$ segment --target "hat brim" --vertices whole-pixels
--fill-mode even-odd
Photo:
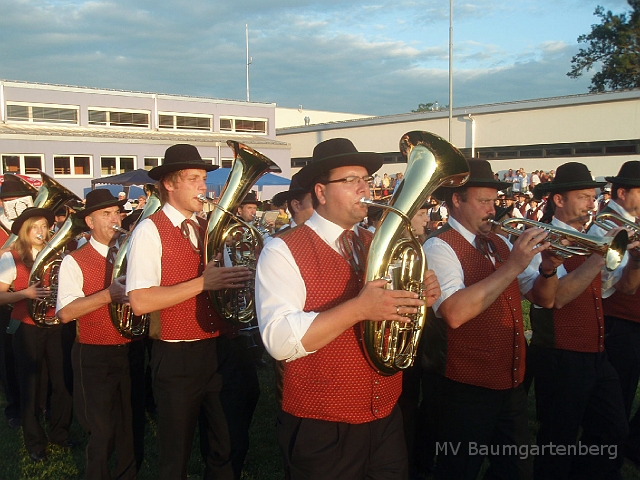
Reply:
[[[272,203],[278,206],[282,205],[286,202],[288,202],[297,196],[309,192],[306,190],[301,188],[299,189],[293,189],[277,193],[272,199]]]
[[[617,176],[613,177],[605,177],[605,180],[609,183],[626,186],[636,187],[640,187],[640,178],[636,178],[622,177]]]
[[[119,200],[115,199],[117,200],[104,202],[91,206],[93,207],[85,208],[83,210],[76,213],[77,218],[82,219],[94,212],[103,209],[116,206],[121,207],[128,201],[126,200]]]
[[[34,192],[32,191],[18,191],[16,192],[8,192],[4,193],[0,192],[0,199],[9,198],[18,198],[28,196],[34,197]]]
[[[54,212],[48,209],[36,208],[31,207],[22,212],[14,221],[11,227],[11,232],[16,235],[18,235],[21,228],[25,221],[30,218],[37,217],[44,217],[47,221],[50,229],[54,222]]]
[[[564,192],[601,187],[607,184],[609,182],[585,181],[582,182],[571,182],[554,184],[554,182],[541,183],[534,188],[534,197],[541,198],[547,193],[551,194],[552,193]]]
[[[155,167],[148,172],[149,177],[158,181],[165,175],[177,171],[189,169],[195,169],[204,170],[208,172],[218,169],[218,166],[209,164],[202,162],[193,161],[189,162],[173,162]]]
[[[368,174],[371,175],[382,167],[384,160],[382,156],[376,153],[370,152],[355,152],[353,153],[341,154],[313,161],[301,169],[297,174],[298,182],[301,187],[309,190],[313,187],[312,182],[319,176],[335,168],[346,166],[361,166],[367,169]]]
[[[496,189],[497,191],[511,187],[513,183],[486,179],[479,179],[475,180],[471,178],[462,185],[453,187],[443,186],[436,189],[432,195],[437,199],[442,200],[446,197],[445,193],[448,191],[455,191],[472,187],[489,188]]]

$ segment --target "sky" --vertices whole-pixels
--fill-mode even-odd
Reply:
[[[442,106],[449,104],[449,1],[443,0],[361,2],[350,0],[188,0],[1,0],[0,5],[0,79],[240,100],[247,99],[245,25],[249,25],[250,77],[250,100],[286,107],[380,115],[411,112],[421,103],[437,102]],[[590,73],[575,81],[565,75],[571,68],[571,59],[579,50],[578,36],[589,33],[593,24],[601,23],[594,14],[597,4],[617,14],[630,10],[626,0],[453,0],[453,107],[459,107],[588,93]]]

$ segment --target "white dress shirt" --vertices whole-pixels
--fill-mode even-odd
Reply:
[[[84,281],[84,277],[81,269],[76,260],[70,255],[66,255],[62,261],[59,271],[57,300],[56,311],[60,310],[75,300],[86,296],[83,291]],[[91,236],[88,242],[102,257],[106,258],[109,251],[109,246],[98,242]]]
[[[0,282],[11,285],[17,277],[17,271],[15,262],[12,254],[9,250],[0,256]],[[35,260],[39,252],[38,250],[32,248],[32,255]]]
[[[260,330],[264,344],[269,353],[277,360],[294,360],[314,352],[307,352],[300,341],[319,312],[303,312],[306,299],[306,287],[298,267],[287,245],[281,238],[276,237],[265,246],[260,255],[257,266],[255,290],[257,313]],[[327,220],[314,211],[311,217],[304,224],[310,228],[333,249],[340,254],[338,239],[343,232],[343,228]]]
[[[427,240],[423,246],[427,259],[429,269],[433,270],[439,282],[441,290],[441,295],[432,307],[437,317],[442,318],[438,311],[441,304],[452,295],[458,291],[465,288],[464,277],[462,266],[455,252],[447,242],[437,237],[432,237]],[[538,269],[541,262],[541,255],[537,253],[527,268],[517,276],[521,293],[525,294],[531,290],[538,275]],[[450,217],[448,222],[451,227],[461,234],[465,240],[475,247],[475,234],[464,228],[455,218]],[[498,234],[511,251],[512,247],[510,242]],[[561,266],[558,270],[558,276],[567,273]]]

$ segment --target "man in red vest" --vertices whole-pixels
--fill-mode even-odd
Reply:
[[[588,257],[574,256],[567,259],[558,274],[561,278],[553,309],[531,307],[531,322],[533,331],[527,364],[535,383],[537,415],[540,426],[537,438],[538,453],[534,461],[534,475],[539,478],[617,478],[623,457],[622,447],[628,430],[619,378],[605,351],[605,332],[602,300],[603,292],[610,285],[623,292],[634,292],[640,280],[639,263],[631,262],[611,273],[605,269],[605,262],[602,255],[594,254]],[[551,218],[550,225],[579,234],[595,207],[596,188],[605,184],[593,180],[586,165],[576,162],[570,162],[559,166],[553,181],[539,185],[536,194],[549,193],[549,199],[543,220]]]
[[[267,350],[277,360],[284,360],[282,408],[278,415],[277,430],[286,473],[293,480],[339,478],[402,479],[407,477],[407,461],[401,414],[396,404],[401,390],[402,374],[385,376],[376,371],[365,358],[360,341],[362,320],[407,321],[403,314],[415,313],[425,300],[410,292],[384,289],[386,279],[363,283],[364,263],[373,234],[357,226],[367,214],[367,207],[359,202],[362,197],[369,198],[371,175],[381,167],[383,160],[379,154],[358,152],[350,140],[339,138],[322,142],[315,147],[312,161],[297,174],[300,186],[311,191],[315,211],[303,225],[285,232],[265,245],[258,262],[256,281],[256,298],[260,329]],[[432,271],[424,279],[426,302],[429,306],[439,294],[439,287]]]
[[[556,275],[547,275],[559,262],[546,252],[542,259],[537,254],[548,248],[543,229],[530,229],[521,234],[512,246],[507,240],[491,231],[498,191],[509,184],[494,179],[490,164],[483,160],[470,160],[470,179],[464,186],[452,189],[442,188],[435,193],[445,200],[450,213],[448,224],[430,236],[423,245],[429,265],[435,271],[442,287],[442,294],[433,306],[433,314],[425,326],[422,365],[425,369],[424,382],[430,404],[428,410],[436,426],[436,449],[437,459],[435,479],[475,479],[485,458],[490,457],[490,465],[487,475],[496,478],[524,479],[532,477],[531,459],[525,450],[529,445],[526,394],[523,386],[526,348],[521,307],[521,294],[531,301],[551,306],[558,281]]]
[[[204,208],[197,195],[206,194],[206,172],[218,168],[203,161],[197,149],[193,145],[179,144],[166,149],[163,164],[150,170],[149,176],[158,182],[158,189],[163,206],[161,210],[144,220],[133,230],[127,260],[127,290],[134,313],[138,315],[151,313],[150,337],[154,339],[151,358],[154,394],[158,412],[159,478],[168,480],[185,479],[198,415],[201,410],[206,417],[207,428],[200,434],[208,437],[204,478],[231,479],[233,474],[229,458],[229,437],[219,398],[221,380],[217,370],[217,341],[222,321],[211,307],[207,291],[225,288],[240,288],[252,275],[246,267],[217,267],[213,260],[204,266],[203,251],[204,221],[195,214]]]
[[[640,289],[633,295],[624,294],[612,286],[602,291],[605,320],[605,348],[609,359],[619,376],[627,418],[630,416],[634,398],[640,376]],[[612,182],[611,199],[600,213],[612,213],[636,225],[640,214],[640,161],[629,161],[622,165],[617,176],[605,177],[605,181]],[[640,414],[636,413],[629,424],[629,433],[624,454],[639,466],[640,462]],[[622,260],[637,265],[640,260],[639,251],[630,249],[628,257]],[[593,224],[588,233],[602,236],[607,232]]]
[[[91,232],[90,241],[64,258],[59,271],[57,306],[57,316],[64,324],[77,320],[77,341],[72,348],[72,361],[74,376],[74,409],[79,421],[90,435],[85,457],[85,479],[111,478],[108,462],[115,448],[118,460],[115,473],[117,478],[132,479],[137,475],[133,447],[131,396],[131,384],[129,372],[129,340],[118,332],[111,321],[108,306],[112,302],[127,303],[123,279],[111,283],[111,276],[118,232],[113,229],[114,225],[120,226],[120,207],[125,201],[120,201],[104,188],[87,193],[86,208],[77,214],[78,218],[84,219]]]

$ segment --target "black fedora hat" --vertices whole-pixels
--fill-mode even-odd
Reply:
[[[598,182],[593,179],[586,165],[578,162],[569,162],[559,166],[556,170],[554,179],[550,182],[542,183],[536,186],[534,190],[534,197],[541,198],[548,193],[550,194],[584,189],[597,188],[604,186],[608,182]]]
[[[383,165],[383,157],[377,153],[369,152],[358,152],[356,148],[350,140],[343,138],[336,138],[321,142],[314,148],[313,155],[311,162],[301,169],[298,173],[298,182],[301,187],[310,191],[313,181],[321,174],[328,172],[332,169],[344,166],[362,166],[366,168],[369,175],[375,173]]]
[[[188,144],[177,144],[170,147],[166,150],[162,165],[155,167],[148,172],[149,177],[155,180],[160,180],[165,174],[186,169],[199,169],[206,170],[207,172],[215,170],[218,166],[209,164],[202,159],[196,147]]]
[[[278,192],[272,199],[272,203],[278,207],[283,205],[287,202],[291,201],[295,196],[301,195],[308,192],[310,190],[305,189],[300,186],[298,177],[299,172],[292,176],[288,191]]]
[[[640,187],[640,161],[628,161],[623,164],[620,169],[617,176],[611,177],[604,177],[607,181],[617,185],[635,187]]]
[[[36,193],[35,189],[31,190],[25,185],[25,181],[18,178],[12,174],[5,174],[3,182],[0,188],[0,199],[5,198],[12,198],[16,197],[32,196]]]
[[[263,203],[257,199],[257,196],[255,191],[250,191],[249,193],[245,195],[244,199],[241,201],[240,205],[251,204],[261,205]]]
[[[494,188],[497,190],[507,189],[512,187],[512,183],[496,180],[489,162],[485,160],[468,160],[469,170],[469,178],[463,185],[454,187],[439,187],[433,194],[433,196],[438,199],[448,198],[446,192],[452,192],[462,188],[473,187],[479,187]]]
[[[47,221],[50,229],[54,222],[54,212],[48,209],[29,207],[22,212],[14,221],[11,227],[11,232],[16,235],[18,235],[21,228],[25,221],[30,218],[37,217],[44,217]]]
[[[124,218],[121,223],[121,227],[125,230],[130,230],[130,226],[136,222],[140,217],[142,215],[143,211],[142,209],[138,209],[136,210],[135,210]]]
[[[95,211],[115,206],[123,206],[127,200],[120,200],[112,195],[110,191],[106,189],[100,188],[101,189],[96,189],[89,192],[86,197],[85,208],[76,214],[78,218],[84,218]]]

